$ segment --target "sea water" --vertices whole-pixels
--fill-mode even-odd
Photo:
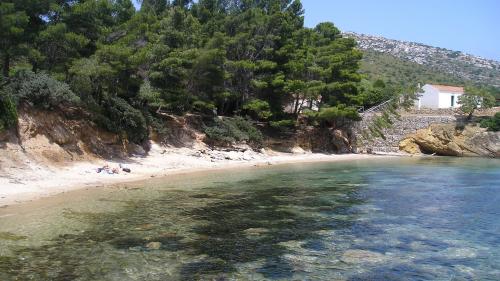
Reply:
[[[500,280],[500,161],[492,159],[429,157],[361,160],[346,162],[283,165],[266,168],[239,169],[176,176],[130,185],[123,185],[73,192],[51,198],[0,209],[0,280]]]

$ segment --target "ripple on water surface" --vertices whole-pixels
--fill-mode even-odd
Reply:
[[[107,188],[80,196],[67,196],[57,204],[20,211],[19,207],[5,208],[0,214],[11,214],[0,218],[0,280],[500,280],[500,161],[487,159],[465,159],[439,158],[435,159],[400,159],[290,165],[261,169],[250,169],[190,176],[168,183],[159,180],[144,183],[145,188]]]

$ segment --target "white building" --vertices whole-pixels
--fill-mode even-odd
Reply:
[[[424,92],[420,94],[418,100],[414,103],[418,109],[425,108],[437,109],[440,108],[459,108],[461,104],[458,104],[458,98],[465,93],[463,87],[450,86],[444,85],[439,85],[427,84],[422,87]]]
[[[285,106],[284,111],[288,113],[295,113],[295,108],[297,105],[297,113],[302,113],[305,109],[309,109],[313,111],[318,111],[321,98],[322,97],[318,97],[316,100],[306,99],[302,99],[302,98],[297,101],[295,100],[292,101],[286,105]]]

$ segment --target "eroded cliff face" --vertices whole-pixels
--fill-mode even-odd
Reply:
[[[420,153],[441,155],[446,156],[472,156],[495,157],[500,157],[500,132],[489,132],[485,129],[475,125],[467,125],[463,127],[458,127],[454,124],[433,124],[427,128],[419,130],[413,134],[409,135],[399,143],[400,150],[413,154],[420,154]]]
[[[24,169],[44,169],[48,166],[54,167],[63,166],[75,161],[89,161],[101,159],[125,159],[131,155],[146,155],[148,151],[147,144],[140,145],[128,142],[117,134],[112,133],[100,128],[92,122],[90,114],[77,108],[67,108],[63,110],[49,111],[37,109],[25,104],[20,106],[19,112],[18,128],[0,133],[0,177],[7,168],[18,169],[21,174]],[[334,153],[347,153],[352,152],[352,136],[345,130],[301,126],[298,130],[288,133],[278,132],[270,127],[270,132],[264,132],[265,138],[264,147],[283,152],[302,153],[306,151]],[[197,148],[210,146],[203,131],[204,121],[201,116],[188,114],[184,116],[163,115],[159,116],[165,128],[163,132],[152,131],[150,135],[152,142],[171,147],[179,147]],[[236,150],[242,145],[246,147],[244,143],[237,143],[223,149]]]
[[[88,161],[103,158],[109,159],[126,157],[132,153],[145,153],[144,147],[126,142],[116,134],[108,132],[100,128],[90,121],[90,116],[86,113],[77,108],[67,108],[63,111],[49,111],[36,109],[28,105],[21,105],[18,111],[19,118],[17,128],[2,132],[0,136],[0,174],[8,168],[20,169],[20,173],[24,169],[42,169],[46,166],[63,166],[70,162],[77,161]]]
[[[191,114],[187,114],[183,116],[178,116],[166,114],[160,114],[161,119],[165,128],[166,128],[165,132],[160,132],[152,131],[150,135],[150,139],[158,143],[175,147],[194,147],[204,142],[206,137],[204,133],[202,133],[204,124],[202,116]]]
[[[348,129],[319,128],[311,126],[304,126],[291,133],[268,137],[265,143],[265,146],[279,151],[292,152],[300,152],[305,151],[329,153],[353,153],[353,139],[352,135]]]

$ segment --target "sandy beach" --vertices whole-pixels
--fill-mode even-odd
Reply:
[[[234,151],[213,150],[207,147],[195,148],[168,148],[153,143],[147,156],[136,156],[123,161],[110,161],[104,160],[88,161],[71,163],[65,166],[55,166],[41,165],[34,162],[21,169],[11,167],[5,171],[0,179],[0,206],[10,205],[38,199],[77,189],[88,188],[95,188],[120,183],[140,181],[152,178],[163,177],[183,173],[220,169],[255,166],[264,166],[288,163],[328,161],[340,161],[366,159],[380,156],[361,154],[345,154],[339,155],[331,154],[311,153],[300,151],[293,153],[283,153],[267,150],[256,152],[250,149],[242,149]],[[130,169],[130,174],[122,171],[118,174],[97,173],[97,168],[107,164],[112,168],[119,168],[119,164]]]

